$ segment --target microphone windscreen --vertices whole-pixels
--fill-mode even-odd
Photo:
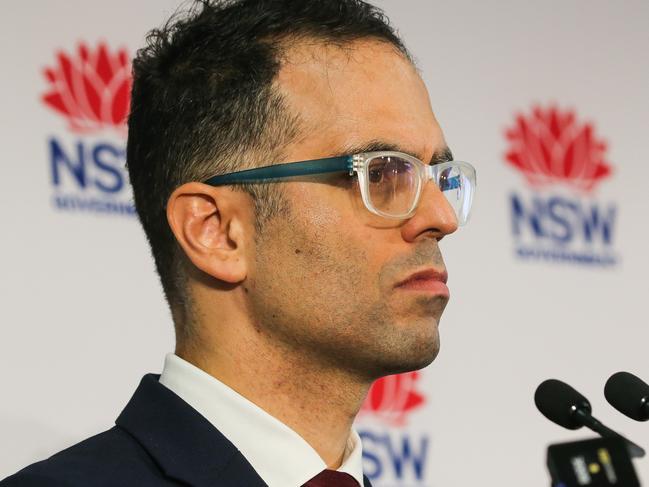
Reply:
[[[649,420],[649,407],[647,404],[649,401],[649,385],[631,373],[625,372],[618,372],[610,377],[606,383],[604,391],[607,401],[615,408],[622,413],[631,418],[638,421],[644,421]]]
[[[548,379],[540,384],[537,388],[535,394],[535,403],[540,412],[548,419],[553,422],[568,429],[579,429],[582,425],[575,413],[578,409],[591,413],[591,406],[588,400],[576,390],[564,382],[554,379]]]

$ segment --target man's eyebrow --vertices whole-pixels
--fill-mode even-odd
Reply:
[[[421,156],[397,144],[376,140],[378,141],[372,141],[358,145],[348,146],[338,155],[347,155],[368,152],[377,152],[381,151],[400,152],[404,153],[416,158],[420,159]],[[448,146],[444,146],[436,151],[431,158],[428,164],[433,165],[454,160],[453,159],[453,154]]]
[[[454,159],[451,149],[447,146],[444,146],[443,148],[435,152],[432,157],[430,163],[432,165],[438,164],[440,163],[453,161]]]

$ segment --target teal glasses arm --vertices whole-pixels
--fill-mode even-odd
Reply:
[[[353,169],[353,158],[350,156],[341,156],[314,160],[280,164],[230,173],[228,174],[214,176],[204,181],[205,184],[215,186],[233,184],[261,182],[269,180],[308,175],[313,175],[340,172],[351,172]]]

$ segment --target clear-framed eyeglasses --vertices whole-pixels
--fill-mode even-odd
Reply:
[[[408,154],[392,151],[377,151],[305,161],[278,164],[214,176],[203,182],[212,186],[257,183],[300,176],[347,172],[350,176],[357,175],[362,200],[367,210],[372,213],[388,219],[403,220],[412,217],[416,211],[425,184],[432,180],[442,193],[454,211],[459,225],[465,225],[469,219],[476,186],[476,171],[470,163],[458,161],[450,161],[429,165]]]

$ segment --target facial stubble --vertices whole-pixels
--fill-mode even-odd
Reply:
[[[368,380],[392,374],[423,368],[434,360],[439,350],[438,323],[447,301],[445,297],[420,295],[393,288],[397,278],[424,266],[443,265],[437,241],[429,238],[416,245],[409,254],[396,257],[382,267],[378,274],[369,272],[370,260],[366,250],[361,245],[344,245],[344,234],[332,235],[327,215],[321,215],[317,223],[297,218],[291,212],[264,230],[258,241],[256,290],[250,298],[257,300],[256,306],[260,327],[290,353],[300,355],[311,362],[317,361],[324,367],[334,367]]]

